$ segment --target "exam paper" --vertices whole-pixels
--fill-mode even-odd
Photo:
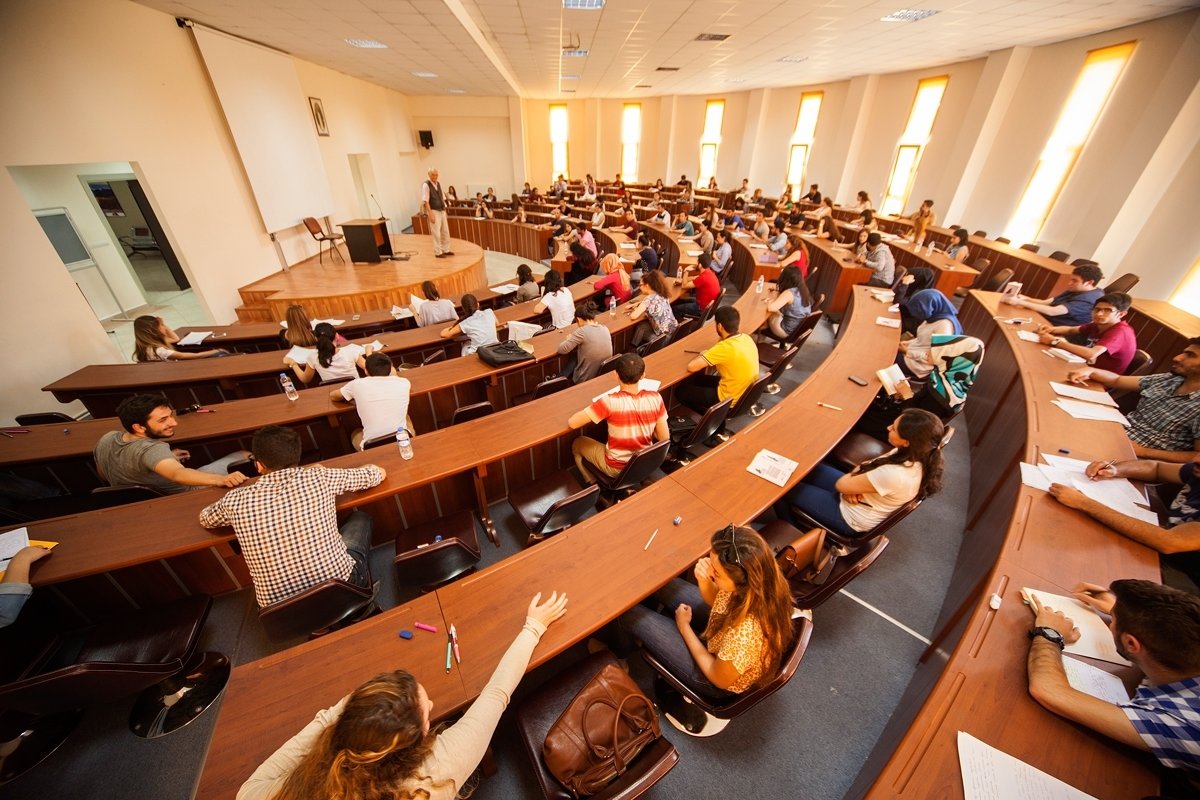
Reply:
[[[493,287],[490,287],[492,291],[498,294],[510,294],[516,292],[519,288],[517,284],[508,283]]]
[[[7,568],[8,563],[15,554],[29,545],[28,531],[26,527],[22,527],[0,534],[0,570]]]
[[[1079,364],[1086,363],[1086,359],[1064,350],[1055,347],[1051,347],[1043,352],[1047,355],[1058,358],[1068,363]]]
[[[1035,332],[1024,330],[1018,330],[1016,334],[1020,340],[1037,343],[1040,342],[1039,336]]]
[[[876,324],[886,327],[895,328],[900,328],[900,320],[881,316],[876,318]]]
[[[1117,422],[1123,425],[1128,425],[1128,420],[1117,409],[1092,403],[1066,398],[1057,398],[1051,402],[1059,407],[1071,416],[1078,419],[1084,419]]]
[[[1042,491],[1048,491],[1051,482],[1043,473],[1037,465],[1033,465],[1021,462],[1020,466],[1022,481],[1023,484]]]
[[[619,247],[623,249],[636,249],[636,243],[624,242],[619,243]]]
[[[748,246],[755,249],[767,249],[767,245],[762,243],[750,243]]]
[[[299,365],[307,364],[311,359],[315,358],[317,351],[311,348],[306,348],[298,346],[293,346],[284,357],[289,358]]]
[[[966,800],[1096,800],[1089,795],[1036,768],[985,743],[960,730],[957,738],[960,767]]]
[[[1058,395],[1079,400],[1114,407],[1118,405],[1108,392],[1091,390],[1059,382],[1051,381],[1050,385]]]
[[[694,257],[698,257],[702,255],[704,251],[702,250],[696,250],[690,249],[685,251],[688,255]]]
[[[393,305],[390,312],[393,318],[397,320],[407,318],[411,318],[415,316],[412,310],[408,308],[402,308],[396,305]]]
[[[1068,681],[1073,688],[1097,698],[1115,704],[1127,703],[1130,697],[1119,677],[1084,662],[1071,658],[1063,658],[1062,663]]]
[[[1053,482],[1074,486],[1090,497],[1102,503],[1113,507],[1139,504],[1148,506],[1149,502],[1143,492],[1139,491],[1131,482],[1124,478],[1092,480],[1085,472],[1089,462],[1052,454],[1041,454],[1047,465],[1040,465],[1040,469]],[[1046,471],[1054,470],[1053,476]]]
[[[765,449],[758,452],[746,470],[781,487],[785,486],[787,481],[798,466],[797,462]]]
[[[1064,652],[1097,659],[1120,665],[1126,665],[1130,663],[1118,654],[1111,632],[1105,622],[1093,609],[1072,597],[1047,592],[1026,587],[1021,590],[1024,597],[1034,596],[1043,605],[1064,613],[1080,631],[1080,639],[1074,643],[1066,645]]]
[[[194,331],[188,333],[176,343],[181,346],[197,345],[202,343],[207,337],[212,335],[213,331]]]

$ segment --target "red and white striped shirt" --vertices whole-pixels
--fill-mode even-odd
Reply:
[[[602,395],[586,409],[592,420],[597,423],[608,420],[608,438],[605,455],[607,464],[614,469],[622,469],[633,455],[653,442],[656,425],[660,419],[665,420],[667,411],[663,400],[657,392],[643,390],[634,395],[620,389],[614,393]]]

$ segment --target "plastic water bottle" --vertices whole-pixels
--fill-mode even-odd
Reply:
[[[608,300],[608,309],[611,317],[615,318],[616,314],[616,298],[610,296]]]
[[[405,460],[411,460],[413,457],[413,450],[411,442],[411,437],[408,430],[402,426],[397,429],[396,436],[396,441],[401,457]]]
[[[299,394],[289,376],[285,373],[280,373],[279,377],[281,385],[288,399],[293,402],[299,399]]]
[[[756,293],[761,294],[764,290],[765,280],[763,275],[760,275],[757,280],[755,289]]]

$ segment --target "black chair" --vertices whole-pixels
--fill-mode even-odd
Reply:
[[[671,344],[684,338],[700,328],[700,320],[696,317],[685,317],[677,326],[668,339],[667,344]]]
[[[861,432],[851,431],[842,439],[824,459],[828,463],[843,471],[848,472],[860,464],[883,455],[892,449],[892,445]],[[942,449],[949,444],[955,434],[955,428],[947,426],[938,448]]]
[[[772,394],[777,394],[781,390],[778,381],[780,376],[786,369],[790,368],[790,363],[795,358],[803,344],[813,332],[809,330],[796,345],[782,352],[765,377],[766,383],[759,395],[760,400],[763,393]],[[757,417],[765,413],[765,409],[756,402],[748,409],[751,416]]]
[[[98,487],[92,490],[93,509],[109,508],[156,498],[164,496],[161,492],[148,486],[142,485],[131,485],[129,486],[110,486]]]
[[[450,426],[480,418],[492,414],[495,410],[490,401],[482,401],[457,408],[449,421]]]
[[[364,451],[392,443],[396,441],[394,433],[390,432],[373,439],[363,441],[360,449]]]
[[[397,369],[413,369],[419,366],[425,366],[434,363],[446,360],[447,357],[445,349],[440,349],[431,352],[424,357],[419,365],[415,365],[410,363],[401,363]]]
[[[417,584],[423,592],[430,591],[473,571],[482,557],[474,515],[469,511],[463,510],[435,520],[398,531],[395,540],[394,564],[398,585]]]
[[[570,471],[562,471],[509,493],[508,502],[529,532],[526,545],[531,545],[578,522],[588,510],[594,508],[599,497],[600,487],[596,485],[582,486]]]
[[[1055,260],[1062,262],[1066,262],[1071,256],[1065,251],[1058,250],[1050,254],[1049,258]]]
[[[990,279],[985,282],[981,288],[984,291],[991,291],[993,292],[1002,291],[1011,279],[1014,271],[1010,268],[1005,268],[996,272]]]
[[[812,634],[812,621],[805,616],[795,616],[793,620],[792,640],[781,656],[781,666],[775,676],[760,687],[750,690],[726,700],[715,700],[695,692],[670,671],[670,667],[645,650],[640,651],[643,659],[673,689],[705,713],[710,719],[701,735],[709,735],[718,732],[727,722],[748,711],[760,702],[783,687],[794,676],[805,653]]]
[[[818,567],[821,560],[827,559],[828,563],[809,577],[797,576],[788,579],[794,606],[803,609],[814,609],[834,595],[875,562],[891,542],[885,535],[879,535],[844,556],[832,558],[822,545],[814,549],[812,567]],[[823,538],[825,531],[818,528],[804,533],[782,520],[772,520],[766,524],[759,533],[777,555],[784,548],[797,542]]]
[[[617,363],[623,354],[624,353],[616,353],[602,361],[597,373],[597,376],[606,374],[611,371],[615,370]]]
[[[231,474],[239,472],[249,478],[256,478],[260,476],[253,458],[248,458],[227,464],[227,474]]]
[[[907,275],[908,269],[900,264],[895,265],[893,281],[890,286],[891,291],[897,291],[903,279]]]
[[[337,246],[344,237],[341,233],[326,233],[318,221],[311,217],[305,217],[303,223],[318,245],[319,249],[319,262],[323,263],[323,254],[326,243],[331,253],[331,260],[335,254],[339,262],[345,262]]]
[[[516,396],[513,400],[512,405],[518,405],[529,401],[538,399],[566,389],[571,386],[570,378],[563,376],[556,376],[542,381],[537,385],[532,393],[528,393]]]
[[[33,426],[76,422],[74,418],[59,412],[42,412],[18,415],[14,418],[18,426]]]
[[[370,586],[362,587],[340,579],[328,579],[297,594],[260,609],[259,617],[264,629],[270,638],[277,641],[293,640],[302,637],[315,638],[363,619],[377,611],[374,588]]]
[[[767,368],[774,376],[763,392],[772,395],[777,394],[781,389],[777,379],[783,371],[791,368],[791,362],[813,333],[815,325],[806,328],[802,331],[801,335],[793,340],[792,346],[786,349],[759,344],[759,363]],[[775,369],[785,357],[787,361],[781,370]],[[812,315],[820,316],[823,312],[817,311]],[[796,352],[788,354],[793,348]]]
[[[1115,279],[1102,290],[1106,293],[1111,293],[1116,292],[1128,294],[1136,284],[1140,281],[1140,277],[1133,273],[1125,273]]]
[[[1020,250],[1021,249],[1035,253],[1039,253],[1040,246],[1036,244],[1032,243],[1025,243],[1020,246]]]
[[[543,759],[543,745],[550,729],[582,688],[606,666],[619,663],[610,651],[605,651],[591,655],[567,668],[540,685],[517,705],[514,716],[518,736],[523,744],[543,795],[548,800],[573,800],[574,796],[548,770]],[[679,755],[675,748],[664,736],[651,743],[627,767],[626,771],[602,790],[591,796],[591,800],[631,800],[640,796],[663,777],[678,763]]]
[[[703,313],[701,317],[701,326],[709,321],[721,305],[726,296],[728,290],[727,287],[722,287],[719,292],[717,297]]]
[[[1138,377],[1150,374],[1154,361],[1146,351],[1138,349],[1125,372],[1125,376]],[[1116,402],[1120,411],[1125,414],[1129,414],[1135,409],[1140,398],[1140,392],[1136,390],[1121,390],[1114,389],[1108,391]]]
[[[644,358],[665,347],[669,340],[671,334],[665,333],[661,333],[640,345],[635,349],[638,355]]]
[[[1005,244],[1009,244],[1012,242],[1008,238],[1002,237],[997,237],[994,241]]]
[[[991,264],[990,260],[986,258],[981,257],[976,259],[972,266],[979,273],[976,278],[969,287],[960,287],[955,290],[954,295],[958,298],[965,298],[970,290],[975,289],[981,289],[985,281],[985,275]]]
[[[141,692],[132,709],[129,722],[132,732],[147,739],[172,733],[202,714],[221,693],[230,674],[229,659],[218,653],[195,652],[213,599],[205,594],[164,602],[155,602],[138,611],[81,630],[65,632],[46,632],[38,626],[24,631],[19,624],[5,631],[3,651],[11,676],[0,688],[0,740],[5,742],[5,756],[0,761],[0,782],[7,782],[37,765],[67,739],[82,715],[82,707],[113,701]]]
[[[729,415],[733,401],[731,397],[712,405],[697,421],[689,425],[682,426],[677,430],[672,431],[671,439],[672,445],[663,466],[664,471],[671,472],[688,464],[693,456],[691,448],[706,441],[722,429]]]
[[[619,500],[634,493],[639,486],[648,480],[653,473],[662,466],[671,443],[668,439],[644,448],[632,456],[621,471],[616,476],[610,477],[598,469],[590,470],[601,491],[600,502]]]

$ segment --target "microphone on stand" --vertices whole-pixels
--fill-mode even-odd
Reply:
[[[375,197],[373,193],[369,195],[375,203],[380,213],[379,220],[387,220],[378,201]]]

